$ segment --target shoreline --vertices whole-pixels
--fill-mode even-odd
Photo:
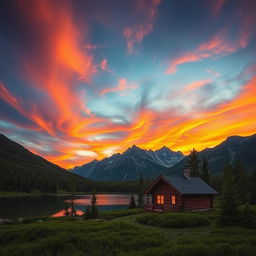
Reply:
[[[21,192],[13,191],[14,192],[8,191],[0,191],[0,197],[20,197],[37,196],[71,196],[72,194],[73,193],[65,192],[66,191],[55,193],[51,193],[33,192],[29,193],[25,192]],[[122,192],[97,192],[96,195],[99,194],[130,194],[132,193]],[[75,195],[90,195],[93,193],[91,192],[77,192],[73,194]]]

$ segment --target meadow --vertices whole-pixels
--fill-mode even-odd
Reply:
[[[0,225],[0,251],[1,256],[59,256],[66,256],[70,255],[75,256],[129,256],[156,256],[191,256],[195,255],[200,256],[226,256],[230,255],[235,256],[251,256],[256,255],[256,229],[251,229],[239,227],[230,227],[220,228],[215,225],[216,215],[216,211],[190,213],[146,214],[137,209],[100,213],[99,219],[88,220],[84,220],[80,218],[66,217],[60,218],[27,219],[20,223],[16,223]],[[178,222],[185,216],[187,217],[188,227],[167,227],[162,223],[171,218]],[[141,219],[152,219],[153,215],[154,221],[143,225]],[[196,223],[195,218],[198,222],[198,225],[194,224],[193,227],[188,223]],[[157,220],[160,224],[156,226]]]

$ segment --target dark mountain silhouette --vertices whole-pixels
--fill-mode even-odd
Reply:
[[[153,177],[159,174],[159,173],[168,171],[168,168],[183,159],[184,155],[180,152],[175,152],[166,147],[162,147],[161,149],[155,151],[149,150],[144,150],[134,145],[126,150],[123,154],[114,154],[113,156],[104,159],[100,161],[95,160],[87,164],[83,165],[79,167],[75,167],[72,171],[73,172],[87,178],[99,181],[118,181],[135,180],[139,178],[142,173],[144,177]]]
[[[71,186],[76,186],[77,190],[81,191],[92,188],[94,182],[90,181],[75,174],[67,171],[60,167],[29,151],[22,146],[4,136],[5,135],[0,134],[0,190],[11,191],[11,190],[28,192],[32,190],[37,190],[45,192],[56,192],[58,188],[68,191],[75,189]]]
[[[210,174],[222,174],[224,167],[227,162],[234,164],[238,161],[240,161],[244,164],[245,168],[249,171],[256,167],[256,134],[254,135],[245,137],[237,136],[232,136],[227,138],[226,140],[215,147],[211,148],[207,148],[200,152],[198,152],[198,156],[201,160],[204,158],[208,160],[209,166],[209,170]],[[175,165],[169,168],[168,174],[179,174],[183,172],[183,168],[187,163],[189,155],[181,161]]]

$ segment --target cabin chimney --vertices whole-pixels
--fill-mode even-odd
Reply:
[[[186,179],[190,179],[191,177],[191,171],[189,167],[187,166],[185,166],[184,169],[184,176]]]

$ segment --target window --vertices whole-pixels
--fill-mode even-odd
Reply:
[[[156,199],[157,203],[158,204],[163,205],[164,203],[164,195],[157,195],[156,197],[157,201]]]
[[[176,197],[177,196],[173,195],[171,197],[171,203],[172,205],[176,205]]]

